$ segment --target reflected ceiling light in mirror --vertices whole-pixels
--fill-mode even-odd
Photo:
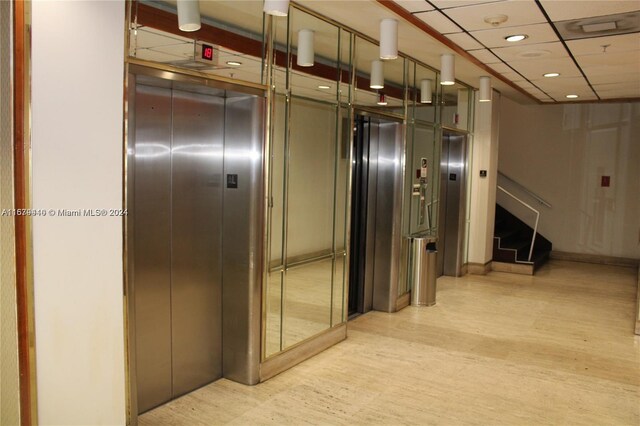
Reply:
[[[488,76],[480,76],[479,98],[479,102],[491,102],[492,98],[491,78]]]
[[[510,35],[505,37],[505,40],[509,42],[518,42],[524,40],[528,38],[528,35],[522,34],[517,34],[513,35]]]
[[[226,61],[226,64],[230,66],[235,66],[233,67],[241,66],[242,64],[241,62],[237,61],[229,60],[231,61]]]
[[[420,103],[432,103],[432,80],[430,79],[423,79],[422,81],[421,79],[420,92],[421,90],[420,97]]]
[[[297,58],[296,62],[298,66],[305,67],[310,67],[314,65],[314,31],[307,29],[301,29],[298,34]]]
[[[398,55],[398,22],[394,19],[382,19],[380,22],[380,58],[384,60],[390,60],[397,59]]]
[[[201,27],[201,20],[198,0],[177,0],[177,9],[179,28],[181,31],[188,32],[198,31]]]
[[[384,83],[383,62],[380,60],[373,60],[371,63],[370,87],[370,88],[375,89],[381,89],[384,87]]]
[[[550,72],[552,73],[547,73],[543,74],[543,77],[550,78],[556,77],[560,76],[560,73],[554,72]]]
[[[318,89],[320,89],[327,90],[331,88],[329,85],[318,85]]]
[[[575,99],[579,97],[578,95],[573,94],[570,94],[566,95],[566,98],[573,99]]]
[[[451,54],[442,54],[441,57],[441,78],[440,85],[455,85],[455,57]]]
[[[264,4],[263,11],[267,14],[275,16],[287,16],[289,7],[289,0],[265,0]]]
[[[384,106],[388,105],[387,104],[386,96],[382,93],[380,93],[379,96],[377,103],[377,105]]]

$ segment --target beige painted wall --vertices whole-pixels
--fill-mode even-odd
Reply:
[[[14,222],[12,217],[2,216],[0,220],[0,405],[0,425],[18,425],[20,420],[19,411],[19,379],[17,338],[14,235]],[[11,40],[11,3],[3,1],[0,4],[0,63],[0,131],[0,210],[13,209],[13,176],[12,105],[11,64],[10,60]]]
[[[117,209],[122,207],[123,168],[123,97],[125,2],[113,1],[77,1],[33,2],[32,83],[32,132],[33,206],[40,209]],[[34,279],[38,416],[40,425],[125,425],[125,372],[124,353],[122,219],[118,217],[55,217],[48,215],[33,219]]]
[[[537,105],[521,105],[503,98],[500,121],[499,170],[511,177],[552,204],[552,208],[541,207],[540,233],[552,241],[555,250],[568,252],[640,259],[640,143],[640,103]],[[611,176],[611,186],[607,188],[600,187],[601,176]]]

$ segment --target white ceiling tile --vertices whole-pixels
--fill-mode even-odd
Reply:
[[[531,83],[527,81],[522,81],[517,84],[517,85],[523,89],[526,90],[528,90],[536,88],[536,86]]]
[[[605,50],[607,54],[640,50],[640,33],[617,35],[613,36],[574,40],[567,41],[568,46],[575,57],[586,55],[600,55]],[[607,46],[606,49],[602,46]]]
[[[434,10],[432,6],[424,0],[395,0],[395,2],[405,9],[410,12],[420,12]]]
[[[634,11],[640,9],[640,7],[637,0],[561,0],[541,0],[541,4],[551,19],[555,21],[578,19],[589,17],[601,16]]]
[[[640,82],[640,76],[636,73],[631,73],[625,72],[627,73],[607,74],[595,75],[586,73],[589,80],[592,84],[605,84],[610,83],[633,82]]]
[[[595,99],[596,97],[592,90],[587,86],[583,88],[579,89],[557,89],[546,91],[548,95],[555,99],[559,101],[567,101],[571,99],[565,97],[569,94],[574,94],[579,96],[575,100]]]
[[[491,29],[496,28],[484,21],[485,17],[496,15],[505,15],[508,17],[507,21],[500,25],[499,28],[514,27],[539,23],[546,23],[547,21],[533,0],[521,0],[517,1],[510,1],[481,4],[445,10],[447,15],[468,31]]]
[[[485,64],[489,64],[498,63],[502,61],[494,55],[490,50],[486,49],[482,49],[480,50],[474,50],[467,52],[469,53]]]
[[[524,89],[530,94],[536,98],[540,100],[547,99],[549,98],[549,96],[543,92],[538,89],[534,87],[528,89]]]
[[[612,53],[608,53],[596,55],[585,55],[577,57],[576,60],[580,66],[585,72],[589,71],[595,73],[607,72],[612,73],[626,73],[633,72],[638,73],[640,79],[640,50],[636,51]]]
[[[629,98],[640,98],[640,88],[633,89],[625,88],[620,88],[618,89],[607,89],[603,90],[597,89],[598,95],[603,99]]]
[[[453,34],[449,34],[445,36],[465,50],[480,49],[484,47],[479,43],[471,36],[465,33],[455,33]]]
[[[487,65],[490,67],[494,70],[499,73],[513,72],[513,70],[507,65],[501,62],[502,63],[498,63]]]
[[[569,56],[561,42],[551,42],[532,45],[515,45],[508,47],[498,48],[492,49],[492,52],[505,62],[527,60],[544,61],[553,58],[560,58]]]
[[[485,3],[492,3],[500,1],[505,1],[503,0],[430,0],[437,8],[444,9],[474,5]]]
[[[555,33],[550,25],[546,23],[529,25],[516,28],[499,28],[470,32],[475,38],[489,48],[519,46],[525,45],[559,41]],[[515,43],[506,41],[505,37],[515,34],[523,34],[528,35],[527,39]]]
[[[524,77],[517,73],[512,71],[508,72],[504,72],[500,74],[506,78],[512,82],[517,83],[524,81],[525,81]]]
[[[440,12],[436,11],[430,11],[432,12],[416,13],[415,16],[417,17],[440,33],[444,34],[462,32],[462,30],[454,23]]]
[[[528,79],[531,80],[538,80],[543,74],[551,72],[557,72],[566,77],[577,77],[582,75],[579,70],[575,65],[573,61],[569,58],[554,58],[542,61],[532,61],[528,60],[522,61],[513,61],[509,64]]]
[[[582,93],[590,91],[589,86],[584,78],[581,75],[580,77],[554,78],[547,78],[543,80],[537,80],[532,82],[541,89],[549,93],[559,93],[578,92]]]

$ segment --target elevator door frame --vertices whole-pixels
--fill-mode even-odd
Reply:
[[[148,76],[164,81],[169,88],[175,82],[255,96],[257,109],[251,123],[252,135],[240,146],[234,146],[233,150],[253,153],[245,159],[232,155],[232,160],[226,161],[222,173],[224,177],[230,169],[232,173],[239,170],[247,174],[250,185],[249,194],[235,193],[228,197],[234,202],[243,205],[242,209],[250,219],[247,238],[233,238],[234,231],[223,232],[223,238],[230,242],[229,250],[222,250],[223,262],[237,258],[227,273],[238,285],[228,289],[223,287],[222,304],[229,307],[229,315],[223,312],[222,325],[223,335],[227,336],[222,348],[223,357],[232,361],[223,363],[223,377],[245,384],[255,384],[259,382],[260,363],[262,291],[262,279],[264,271],[264,164],[267,134],[266,129],[267,86],[252,83],[240,84],[192,74],[187,71],[183,73],[154,64],[149,65],[133,60],[128,64],[128,84],[126,102],[124,158],[125,163],[124,208],[130,210],[134,207],[132,185],[135,169],[132,155],[135,141],[132,133],[135,129],[135,89],[137,76]],[[128,387],[128,423],[137,424],[138,412],[136,373],[134,279],[135,263],[130,255],[134,246],[134,228],[133,221],[124,216],[124,245],[123,249],[125,309],[124,316],[126,327],[125,346],[127,361],[125,374]],[[224,220],[239,220],[239,215],[223,211]],[[247,269],[244,264],[251,265]]]
[[[464,259],[464,245],[466,230],[467,190],[468,166],[469,136],[467,132],[442,127],[441,136],[440,161],[440,179],[438,225],[438,247],[437,276],[461,276]],[[462,158],[458,157],[453,160],[455,164],[457,188],[458,193],[452,198],[449,192],[450,173],[449,166],[452,162],[450,158],[450,142],[448,138],[452,136],[462,138],[460,152]],[[447,217],[452,214],[452,208],[457,210],[457,216]]]
[[[374,180],[367,172],[367,197],[366,201],[367,217],[363,224],[366,241],[364,247],[366,258],[372,257],[370,262],[364,261],[364,267],[361,271],[363,275],[361,282],[353,283],[351,279],[352,275],[351,267],[358,259],[351,252],[349,266],[349,285],[357,284],[358,288],[355,293],[358,297],[356,312],[351,315],[351,318],[371,310],[390,312],[395,311],[397,297],[398,279],[400,274],[402,201],[403,176],[401,166],[396,165],[392,209],[396,214],[392,215],[389,232],[390,236],[389,250],[391,251],[388,268],[384,265],[376,265],[376,247],[380,248],[380,239],[376,237],[378,229],[378,201],[379,190],[377,181],[380,172],[376,159]],[[388,123],[396,125],[396,135],[393,149],[399,160],[397,164],[401,164],[404,156],[404,146],[402,142],[402,135],[404,123],[400,117],[358,108],[353,108],[353,127],[356,126],[357,117],[365,117],[379,121],[378,124]],[[381,151],[380,144],[374,147],[369,146],[362,149],[368,153],[369,167],[371,167],[370,155],[374,153],[378,159],[389,152]],[[354,247],[353,234],[357,222],[352,209],[350,223],[350,251]],[[356,181],[352,165],[352,181],[355,186]],[[356,192],[356,188],[351,188],[352,198]],[[374,198],[370,197],[371,189],[375,190]],[[387,276],[384,280],[380,278],[380,274]],[[381,131],[378,127],[375,132],[379,135]],[[354,162],[357,153],[354,146]],[[382,286],[382,281],[390,283]],[[363,211],[354,213],[362,215]],[[370,136],[370,127],[368,132]]]

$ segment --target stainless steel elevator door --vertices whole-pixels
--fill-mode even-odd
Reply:
[[[221,247],[224,98],[138,84],[135,92],[134,169],[134,207],[132,216],[134,233],[133,259],[136,369],[138,412],[145,411],[221,377],[222,365]]]
[[[181,395],[221,377],[222,373],[222,308],[221,301],[222,187],[224,124],[224,98],[173,90],[172,193],[172,271],[171,281],[173,397]]]
[[[129,217],[135,222],[133,233],[135,266],[134,271],[135,291],[133,295],[135,318],[136,375],[138,404],[142,412],[172,398],[171,335],[171,124],[171,89],[137,85],[135,95],[135,148],[133,190],[134,208]]]
[[[350,301],[350,314],[363,313],[373,309],[388,312],[394,311],[396,304],[396,293],[400,264],[400,241],[402,182],[401,157],[402,153],[401,132],[401,124],[381,117],[363,116],[358,115],[356,119],[356,133],[354,139],[354,152],[357,156],[352,167],[353,181],[355,186],[352,191],[351,249],[355,254],[350,257],[350,297],[356,297],[358,302]]]
[[[465,193],[466,171],[466,135],[445,131],[442,138],[440,203],[438,232],[439,236],[438,247],[438,275],[455,276],[460,276],[462,271],[465,225]]]

